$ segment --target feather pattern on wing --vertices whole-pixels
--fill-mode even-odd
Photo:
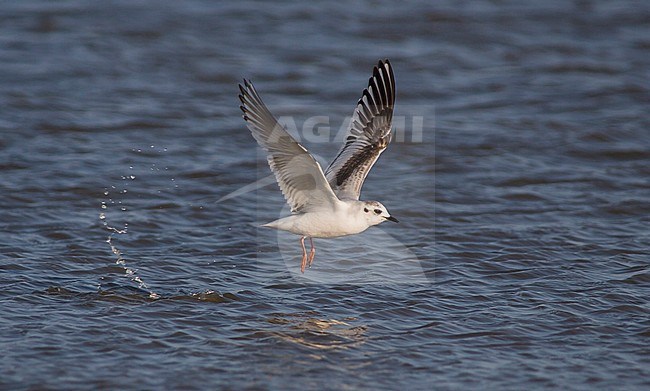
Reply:
[[[250,81],[244,79],[244,85],[239,85],[240,91],[239,98],[242,104],[240,107],[244,114],[243,118],[247,123],[249,129],[259,145],[267,151],[267,161],[286,200],[294,213],[308,212],[324,208],[331,208],[338,200],[327,181],[319,164],[308,151],[291,136],[282,125],[281,126],[264,104]]]
[[[373,70],[373,76],[369,79],[368,86],[363,92],[354,111],[344,144],[337,155],[324,172],[331,187],[340,199],[359,199],[361,188],[368,173],[381,154],[388,145],[391,139],[391,128],[395,95],[395,82],[392,67],[387,59],[383,61],[380,60]]]

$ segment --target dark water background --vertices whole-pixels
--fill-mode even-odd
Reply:
[[[650,387],[650,115],[650,4],[643,1],[450,2],[271,2],[37,1],[0,2],[0,389],[461,389],[472,388],[642,389]],[[394,65],[398,90],[396,114],[406,119],[406,141],[393,143],[370,175],[363,197],[381,200],[402,223],[377,227],[353,239],[319,241],[315,265],[303,276],[297,274],[300,252],[296,238],[258,229],[255,225],[278,217],[284,202],[274,185],[218,203],[218,199],[268,174],[265,163],[241,119],[236,97],[238,80],[249,76],[275,114],[295,117],[297,124],[314,115],[329,115],[334,125],[350,114],[376,60],[387,56]],[[334,156],[338,143],[305,143],[325,160]],[[409,131],[414,117],[423,118],[422,142],[414,142]]]

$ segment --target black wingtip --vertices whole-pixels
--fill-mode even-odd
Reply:
[[[393,78],[393,74],[391,64],[390,66],[390,62],[387,58],[383,60],[379,59],[377,65],[373,67],[373,76],[369,79],[376,78],[380,78],[383,72],[387,72],[391,79]]]
[[[252,85],[251,81],[245,78],[243,78],[243,86],[242,84],[238,84],[239,89],[242,95],[246,94],[246,90],[250,89]]]
[[[390,68],[390,63],[388,59],[383,59],[385,60],[380,59],[379,61],[378,59],[377,65],[373,68],[375,69],[379,71],[379,70],[383,69],[386,65]]]
[[[240,90],[240,94],[238,96],[241,103],[245,106],[247,105],[246,98],[246,97],[250,97],[250,89],[252,84],[251,84],[250,80],[243,78],[243,81],[244,85],[240,84],[238,84],[239,90]],[[244,110],[244,108],[241,109]]]
[[[387,75],[390,80],[390,85],[388,89],[387,93],[389,93],[388,99],[390,104],[394,106],[395,96],[395,84],[394,73],[392,67],[388,58],[383,59],[378,61],[378,66],[374,68],[373,76],[379,76],[382,74]]]

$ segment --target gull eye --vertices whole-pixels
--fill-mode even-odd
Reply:
[[[368,208],[364,208],[364,212],[367,213],[369,212]]]
[[[375,208],[374,213],[379,215],[379,213],[380,215],[382,211],[380,209],[376,209]]]

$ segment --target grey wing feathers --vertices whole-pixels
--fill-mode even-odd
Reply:
[[[358,102],[352,118],[344,144],[338,154],[325,171],[327,181],[340,199],[354,199],[358,200],[363,183],[369,171],[391,140],[391,128],[395,98],[395,82],[392,67],[387,59],[383,61],[380,60],[373,70],[373,75],[369,80],[368,85]]]
[[[242,104],[240,107],[244,114],[243,118],[247,123],[249,129],[259,145],[267,151],[267,161],[286,200],[293,212],[305,212],[318,209],[332,204],[338,200],[328,183],[319,164],[308,151],[293,138],[277,121],[264,104],[250,81],[244,79],[244,85],[239,85],[240,93],[239,98]]]

